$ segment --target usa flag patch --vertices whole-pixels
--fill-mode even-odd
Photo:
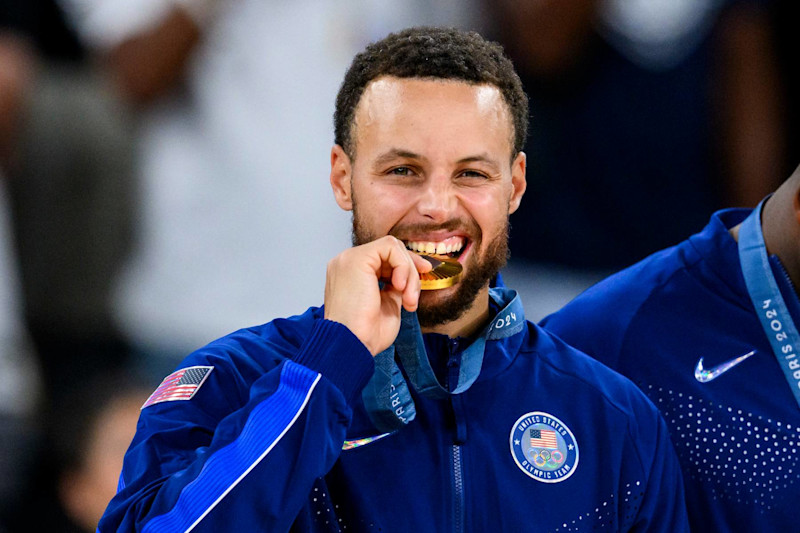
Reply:
[[[144,404],[141,409],[159,403],[169,401],[187,400],[191,399],[206,379],[213,368],[212,366],[194,366],[178,370],[166,377],[155,391],[150,396]]]

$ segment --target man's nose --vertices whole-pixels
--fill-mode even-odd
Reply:
[[[420,193],[417,209],[421,215],[435,222],[442,222],[450,219],[457,205],[457,200],[455,188],[449,176],[442,173],[432,175],[426,180]]]

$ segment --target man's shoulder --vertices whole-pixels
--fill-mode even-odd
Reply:
[[[654,321],[662,323],[667,321],[679,328],[686,310],[697,303],[698,295],[727,298],[738,289],[736,242],[728,235],[728,229],[748,214],[749,210],[725,210],[715,214],[703,230],[674,246],[655,253],[636,264],[617,273],[588,289],[557,312],[545,318],[540,324],[571,344],[599,359],[613,368],[617,368],[628,338],[637,332],[647,334],[652,328]]]
[[[560,310],[542,321],[544,326],[560,334],[576,325],[618,329],[628,324],[644,304],[667,291],[678,292],[690,290],[696,282],[707,283],[721,271],[727,273],[721,277],[728,277],[730,256],[735,253],[735,243],[728,235],[728,228],[740,222],[750,211],[741,209],[728,209],[715,213],[706,227],[698,233],[675,245],[656,252],[635,264],[612,275],[586,290]]]
[[[639,305],[651,295],[656,289],[674,281],[675,274],[691,266],[692,262],[685,252],[689,245],[689,241],[684,241],[679,244],[655,253],[633,265],[618,272],[599,282],[582,293],[565,307],[583,308],[614,305],[629,308]]]
[[[544,318],[539,325],[593,356],[599,353],[607,354],[617,350],[630,325],[646,302],[668,285],[674,283],[687,265],[684,251],[687,245],[686,241],[678,245],[658,252],[634,265],[612,275],[589,288],[558,311]]]
[[[309,335],[321,310],[310,307],[305,313],[291,317],[273,320],[264,324],[240,329],[217,339],[193,351],[176,366],[175,371],[164,379],[157,393],[164,387],[169,392],[173,387],[169,384],[187,381],[184,375],[193,376],[191,387],[199,392],[202,386],[203,394],[196,394],[192,402],[169,402],[170,406],[191,413],[195,412],[197,406],[202,405],[201,411],[221,416],[240,407],[246,402],[251,385],[267,372],[295,356],[299,348]],[[162,402],[153,400],[152,405]]]
[[[570,395],[576,397],[593,398],[595,402],[603,402],[609,409],[616,411],[618,415],[628,419],[648,414],[657,419],[657,409],[642,391],[629,379],[610,367],[569,344],[554,334],[538,326],[533,325],[538,331],[537,356],[553,376],[556,385],[559,389],[571,391]]]
[[[317,319],[322,318],[322,308],[312,307],[300,314],[284,318],[277,318],[263,324],[242,328],[217,339],[196,350],[187,357],[184,364],[195,363],[199,360],[228,360],[236,364],[243,362],[250,364],[270,364],[276,359],[290,358],[300,347],[309,335]],[[261,361],[265,356],[271,361]]]

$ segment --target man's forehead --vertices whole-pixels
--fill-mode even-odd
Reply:
[[[401,78],[390,76],[383,76],[370,82],[366,87],[356,109],[354,119],[354,142],[359,143],[359,129],[364,128],[377,121],[391,122],[405,119],[405,113],[419,115],[418,111],[424,106],[469,106],[471,115],[482,116],[509,129],[509,142],[513,143],[514,128],[509,107],[505,101],[498,87],[488,84],[477,84],[455,79],[431,78]]]
[[[430,95],[445,91],[462,88],[470,92],[479,108],[487,108],[504,102],[499,88],[493,85],[484,83],[478,84],[457,79],[426,77],[419,77],[401,78],[393,76],[382,76],[371,81],[367,84],[357,105],[357,110],[364,107],[374,100],[385,101],[399,101],[407,97],[409,93],[422,93]]]

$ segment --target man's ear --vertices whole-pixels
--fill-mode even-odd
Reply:
[[[512,192],[509,201],[509,214],[514,213],[518,208],[527,186],[526,177],[526,154],[520,150],[512,164]]]
[[[792,204],[793,212],[796,222],[800,225],[800,186],[795,188],[793,196],[793,200]]]
[[[340,145],[334,145],[331,151],[331,164],[330,181],[337,204],[343,209],[347,211],[351,211],[353,206],[351,189],[352,167],[351,162],[349,157]]]

